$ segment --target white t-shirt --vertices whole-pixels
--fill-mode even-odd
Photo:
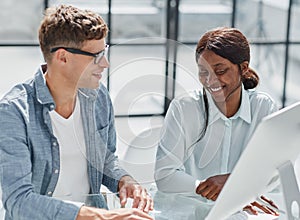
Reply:
[[[74,111],[70,117],[66,119],[60,115],[55,111],[51,111],[50,115],[53,131],[55,136],[58,140],[60,151],[60,170],[56,171],[59,175],[58,181],[55,189],[53,195],[53,197],[60,199],[65,200],[80,202],[84,202],[84,195],[88,194],[90,190],[87,168],[86,149],[85,141],[80,110],[80,103],[78,97],[77,97],[75,106]]]

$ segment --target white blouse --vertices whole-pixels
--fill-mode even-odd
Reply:
[[[172,101],[167,113],[162,131],[157,153],[155,169],[155,178],[159,190],[167,192],[194,194],[199,182],[209,177],[220,174],[231,173],[240,156],[247,144],[259,122],[266,116],[273,112],[277,111],[277,106],[271,97],[264,93],[253,90],[249,91],[242,88],[242,96],[241,105],[237,113],[233,116],[228,118],[220,112],[209,93],[207,94],[209,106],[209,115],[208,126],[205,134],[201,140],[197,142],[200,136],[202,130],[205,125],[205,121],[204,117],[205,113],[203,94],[196,92],[187,96],[176,99]]]

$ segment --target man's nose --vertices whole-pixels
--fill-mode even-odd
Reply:
[[[108,68],[109,66],[109,61],[108,61],[106,56],[103,56],[100,61],[98,65],[104,68]]]

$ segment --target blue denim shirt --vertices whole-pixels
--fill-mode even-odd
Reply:
[[[44,220],[49,219],[66,220],[76,219],[79,209],[74,205],[57,200],[51,197],[58,180],[60,165],[59,147],[57,139],[53,134],[49,112],[55,109],[55,103],[46,84],[43,72],[47,66],[41,66],[32,80],[15,86],[0,102],[0,176],[2,191],[2,200],[6,213],[5,220],[31,219]],[[97,90],[85,89],[79,89],[78,94],[81,105],[81,112],[87,152],[89,182],[91,187],[90,193],[99,193],[101,184],[105,185],[112,191],[116,193],[119,179],[127,173],[119,167],[117,158],[114,153],[116,149],[116,137],[113,108],[108,92],[102,84]]]

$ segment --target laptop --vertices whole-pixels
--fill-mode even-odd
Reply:
[[[268,191],[271,187],[272,183],[279,179],[279,173],[278,169],[287,163],[294,163],[300,153],[300,102],[282,109],[264,118],[258,126],[227,181],[213,207],[205,219],[206,220],[218,220],[225,219],[236,212],[243,209],[244,206],[249,204]],[[300,195],[297,186],[297,191],[300,199]]]

